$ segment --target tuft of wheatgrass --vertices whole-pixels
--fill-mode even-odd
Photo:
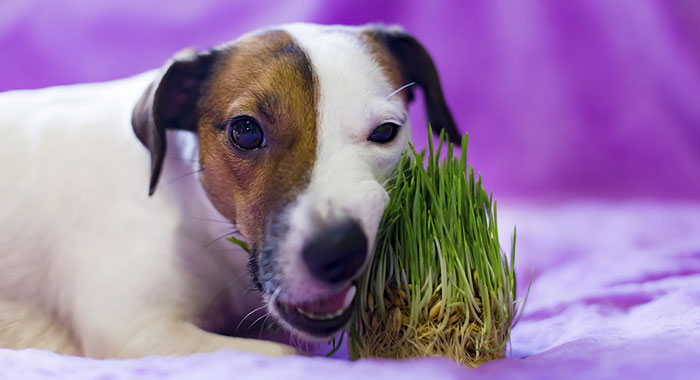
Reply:
[[[390,199],[378,231],[373,259],[366,271],[358,280],[353,316],[347,331],[349,338],[348,349],[352,358],[368,357],[407,358],[434,355],[445,356],[470,367],[505,356],[507,343],[518,311],[514,266],[515,230],[512,239],[510,258],[506,256],[499,242],[497,228],[496,203],[483,187],[480,174],[475,181],[473,169],[467,165],[466,155],[468,136],[463,137],[461,155],[454,158],[452,144],[447,144],[447,155],[440,161],[443,138],[442,134],[436,148],[430,136],[427,157],[425,151],[418,154],[412,145],[398,165],[395,179],[387,186]]]

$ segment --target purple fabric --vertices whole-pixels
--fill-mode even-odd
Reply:
[[[618,199],[631,196],[700,199],[700,28],[700,1],[640,1],[636,0],[569,2],[550,0],[530,2],[508,1],[443,1],[428,4],[420,0],[260,1],[204,0],[110,1],[70,0],[0,0],[0,90],[113,79],[130,75],[161,65],[175,52],[186,47],[208,48],[255,28],[293,21],[356,24],[371,22],[399,23],[425,43],[435,59],[442,76],[445,92],[460,128],[471,135],[470,160],[485,176],[486,183],[497,195],[547,199],[571,196],[591,196]],[[419,107],[415,107],[414,129],[420,146],[426,134]]]
[[[0,349],[0,378],[36,379],[63,378],[74,380],[89,379],[226,379],[230,378],[311,379],[450,379],[454,378],[485,379],[620,379],[697,378],[700,373],[700,227],[700,203],[636,202],[617,204],[606,202],[570,202],[559,206],[504,205],[500,221],[504,242],[509,240],[508,230],[515,220],[518,224],[518,271],[522,295],[531,269],[534,279],[526,311],[512,335],[512,358],[488,363],[474,370],[468,370],[444,359],[430,358],[409,361],[365,360],[354,362],[333,359],[300,357],[272,358],[230,351],[179,358],[149,358],[121,361],[115,360],[103,361],[61,356],[38,350],[13,351]]]
[[[700,105],[700,1],[601,0],[581,2],[460,1],[424,2],[416,0],[373,1],[359,0],[284,2],[273,1],[179,0],[98,2],[89,0],[3,0],[0,4],[0,90],[115,79],[159,66],[175,51],[187,47],[207,48],[258,27],[293,21],[356,24],[371,22],[399,23],[425,43],[433,55],[442,76],[445,92],[460,128],[470,133],[469,159],[499,200],[500,227],[505,242],[511,225],[518,224],[517,270],[523,287],[532,269],[534,281],[526,312],[512,336],[512,358],[466,370],[443,359],[431,358],[409,361],[363,360],[355,363],[321,358],[269,358],[229,351],[181,358],[150,358],[122,361],[101,361],[60,356],[38,350],[0,350],[0,378],[182,378],[392,378],[550,378],[696,378],[700,369]],[[422,112],[415,106],[414,131],[418,147],[425,145]]]

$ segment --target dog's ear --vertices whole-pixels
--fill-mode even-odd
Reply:
[[[453,119],[445,100],[436,68],[430,55],[424,47],[412,36],[404,32],[401,28],[396,26],[386,27],[375,25],[369,27],[369,32],[375,39],[382,44],[393,57],[406,83],[414,82],[422,89],[429,123],[434,131],[444,130],[450,141],[456,145],[460,145],[462,137]]]
[[[197,104],[204,84],[214,60],[214,52],[198,53],[192,50],[187,50],[177,54],[174,58],[165,65],[160,74],[147,88],[134,107],[132,115],[132,124],[135,134],[151,153],[151,172],[149,190],[149,196],[154,193],[161,172],[166,150],[166,129],[178,129],[196,132],[198,115]]]

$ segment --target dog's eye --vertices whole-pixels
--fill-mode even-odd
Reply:
[[[234,119],[230,122],[229,135],[231,142],[237,147],[242,150],[253,150],[261,147],[264,142],[264,135],[262,130],[257,121],[249,117],[240,117]]]
[[[382,124],[374,129],[374,131],[368,136],[368,140],[373,142],[380,143],[387,143],[393,140],[397,133],[400,125],[388,122]]]

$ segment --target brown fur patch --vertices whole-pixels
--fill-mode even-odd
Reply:
[[[407,84],[401,73],[399,66],[394,57],[386,48],[383,44],[375,26],[369,26],[359,29],[355,36],[366,46],[368,52],[378,64],[394,88],[397,89]],[[412,88],[407,88],[394,96],[400,96],[407,105],[412,99]]]
[[[277,211],[294,199],[308,181],[315,158],[317,139],[317,83],[308,57],[285,31],[273,30],[247,37],[228,47],[222,48],[199,106],[201,112],[198,127],[200,142],[200,159],[203,169],[201,181],[215,207],[226,217],[235,221],[249,243],[260,244],[267,218],[271,211]],[[229,140],[227,126],[230,119],[245,114],[256,119],[264,131],[266,146],[258,150],[243,152],[233,147]]]

